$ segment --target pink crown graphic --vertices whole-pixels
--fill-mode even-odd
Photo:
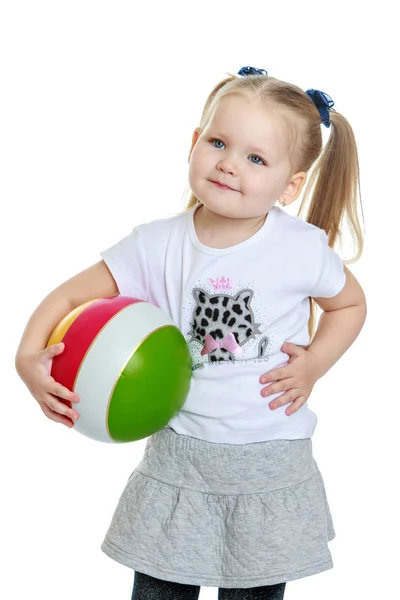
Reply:
[[[231,290],[233,286],[231,285],[235,283],[235,281],[229,278],[222,277],[220,278],[217,277],[216,279],[209,278],[213,286],[214,290]]]

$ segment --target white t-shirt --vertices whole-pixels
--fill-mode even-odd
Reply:
[[[271,411],[269,403],[284,392],[265,397],[259,394],[264,386],[259,381],[260,375],[288,363],[289,356],[280,349],[285,341],[306,346],[310,343],[308,324],[310,314],[309,297],[333,297],[344,288],[346,277],[342,260],[329,245],[325,231],[274,206],[270,211],[264,224],[252,237],[232,247],[217,250],[204,245],[197,238],[193,217],[196,207],[183,214],[137,226],[129,235],[101,254],[117,283],[120,294],[142,299],[156,305],[173,319],[185,337],[191,353],[193,368],[190,391],[183,407],[168,423],[175,432],[217,443],[243,444],[275,439],[295,439],[312,437],[318,418],[305,403],[296,413],[285,415],[288,404]]]

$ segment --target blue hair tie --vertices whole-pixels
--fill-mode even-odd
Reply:
[[[310,89],[305,92],[310,98],[319,111],[322,123],[327,127],[330,127],[330,118],[329,111],[334,106],[334,102],[329,95],[319,90]],[[266,70],[249,66],[245,66],[238,71],[238,75],[244,76],[255,75],[269,76]]]
[[[329,110],[334,106],[334,102],[331,97],[327,94],[318,90],[310,89],[305,92],[311,99],[319,111],[321,117],[321,121],[326,127],[330,127],[330,119]]]
[[[253,67],[249,66],[244,66],[246,67],[242,67],[238,72],[238,75],[244,76],[253,75],[261,75],[268,76],[268,74],[266,70]]]

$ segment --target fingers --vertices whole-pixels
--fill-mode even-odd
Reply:
[[[43,411],[50,419],[65,423],[66,422],[72,422],[76,421],[79,417],[79,413],[74,410],[68,406],[61,400],[59,400],[50,394],[46,394],[43,400],[39,402],[40,405]]]
[[[288,415],[292,414],[301,408],[305,403],[307,399],[305,396],[299,396],[300,390],[296,389],[287,390],[287,391],[277,398],[270,402],[269,407],[272,411],[287,404],[291,404],[291,406],[287,408],[286,413]]]
[[[57,397],[62,398],[67,401],[73,403],[79,402],[79,396],[61,384],[55,381],[53,377],[49,373],[49,377],[50,385],[44,390],[47,392]],[[65,348],[65,345],[62,341],[61,343],[50,346],[44,350],[47,358],[51,358],[63,352]]]
[[[278,381],[276,381],[270,384],[266,387],[261,390],[260,394],[264,397],[278,393],[284,391],[289,388],[290,382],[290,381],[294,379],[291,377],[287,377],[289,378],[282,379]]]
[[[305,403],[307,399],[303,396],[299,396],[285,412],[288,416],[294,413],[300,409]]]
[[[79,402],[79,397],[65,387],[51,379],[50,384],[46,386],[46,392],[39,403],[43,411],[50,419],[67,424],[75,421],[79,418],[79,414],[67,403]],[[65,416],[60,419],[60,415]]]
[[[79,414],[72,408],[72,403],[76,403],[80,401],[79,396],[74,392],[70,390],[60,383],[55,381],[51,374],[51,370],[52,358],[63,352],[66,344],[62,343],[52,345],[39,352],[32,352],[24,357],[24,374],[23,379],[29,390],[38,403],[41,408],[43,413],[50,419],[56,422],[59,422],[69,427],[73,427],[75,421],[79,418]]]
[[[281,368],[278,367],[260,376],[259,381],[263,384],[269,382],[275,382],[286,378],[291,376],[291,372],[290,367],[288,370],[288,365],[287,363]]]
[[[54,344],[46,348],[41,352],[45,353],[48,357],[53,357],[63,352],[65,348],[65,343],[61,342],[57,344]]]
[[[275,409],[279,407],[294,401],[297,398],[299,394],[299,390],[297,389],[290,389],[283,393],[278,397],[271,401],[269,405],[271,409]]]
[[[39,404],[43,412],[50,420],[61,423],[71,429],[74,425],[73,421],[67,417],[60,414],[52,410],[47,404],[43,402],[39,402]]]
[[[74,402],[76,403],[80,401],[80,399],[78,395],[67,388],[61,384],[57,382],[50,376],[50,385],[47,386],[46,392],[52,395],[65,400],[72,403]]]

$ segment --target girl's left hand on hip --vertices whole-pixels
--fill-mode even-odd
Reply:
[[[272,401],[269,406],[274,409],[289,403],[293,404],[284,412],[288,415],[293,413],[303,406],[309,397],[318,377],[317,361],[315,355],[301,346],[285,342],[282,347],[281,350],[290,356],[288,364],[283,367],[273,370],[265,374],[260,377],[260,383],[264,383],[275,382],[261,390],[261,396],[266,396],[282,392],[286,392]]]

